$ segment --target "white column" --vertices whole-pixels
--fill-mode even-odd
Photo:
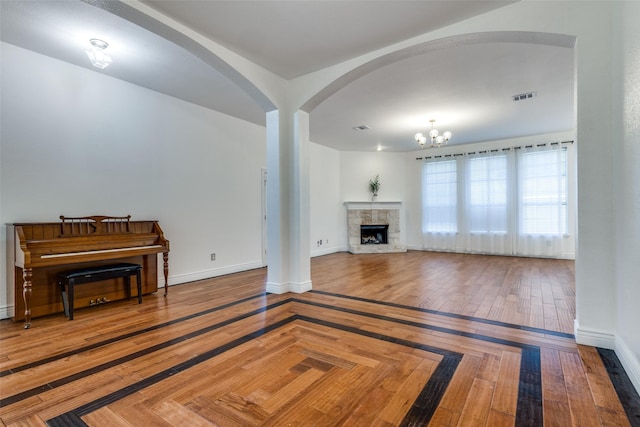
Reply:
[[[268,171],[267,188],[267,258],[268,270],[266,291],[279,294],[287,292],[305,292],[312,288],[310,273],[310,258],[309,169],[309,118],[307,113],[300,111],[289,113],[281,109],[267,113],[267,167]]]

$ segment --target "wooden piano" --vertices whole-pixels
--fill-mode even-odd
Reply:
[[[59,223],[14,223],[15,237],[15,282],[14,321],[25,319],[24,329],[30,328],[31,318],[64,311],[61,295],[56,280],[56,274],[67,269],[98,266],[122,262],[128,262],[142,265],[142,293],[146,294],[158,291],[158,269],[157,254],[163,253],[164,295],[168,293],[168,263],[169,241],[165,239],[157,220],[131,221],[129,217],[94,216],[70,218],[62,216]],[[91,300],[110,301],[125,298],[125,291],[116,278],[84,285],[77,289],[75,302],[77,308],[89,306]]]

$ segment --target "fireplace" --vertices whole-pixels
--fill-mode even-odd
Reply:
[[[389,224],[381,224],[379,225],[361,225],[360,228],[361,244],[388,244],[388,232]]]
[[[402,230],[404,226],[404,210],[401,202],[384,201],[366,202],[353,201],[355,202],[346,202],[349,252],[356,254],[391,253],[398,252],[407,252],[407,247],[404,233]]]

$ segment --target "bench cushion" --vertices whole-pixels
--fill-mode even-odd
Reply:
[[[67,283],[72,280],[77,284],[114,278],[122,277],[127,273],[136,274],[136,271],[142,268],[140,264],[120,263],[101,266],[96,266],[64,271],[57,274],[58,281],[61,283]]]

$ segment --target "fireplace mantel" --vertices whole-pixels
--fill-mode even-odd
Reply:
[[[348,210],[367,209],[401,209],[402,205],[402,201],[345,201],[344,204]]]
[[[345,201],[344,204],[347,209],[349,251],[354,254],[363,253],[381,253],[406,252],[406,248],[404,228],[404,209],[401,201]],[[388,225],[388,244],[364,244],[361,240],[361,225]]]

